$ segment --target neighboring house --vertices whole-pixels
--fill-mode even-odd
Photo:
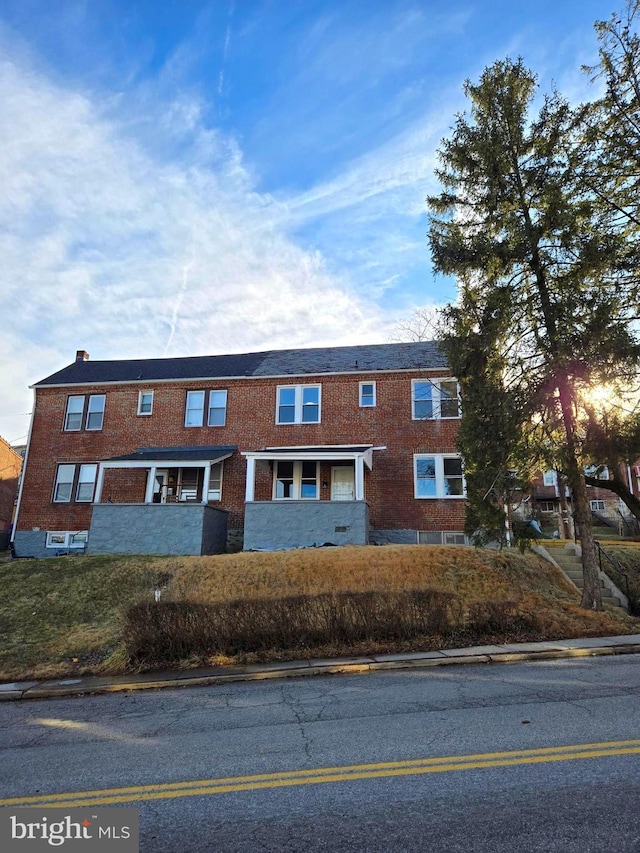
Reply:
[[[0,436],[0,548],[8,548],[8,543],[10,528],[13,520],[14,510],[18,489],[19,478],[23,460],[22,456]]]
[[[91,362],[86,352],[78,351],[75,362],[34,385],[35,403],[14,533],[15,553],[40,557],[83,548],[92,553],[212,554],[227,549],[262,549],[333,544],[464,542],[464,479],[456,442],[460,411],[458,384],[449,374],[444,355],[435,342],[289,350],[233,355]]]
[[[594,523],[608,526],[615,529],[622,535],[628,535],[636,532],[637,523],[626,506],[612,490],[588,485],[587,492]],[[555,527],[561,532],[560,520],[561,510],[560,491],[556,471],[548,470],[538,475],[534,482],[531,497],[531,515],[539,520],[545,528]],[[608,468],[594,468],[585,472],[602,480],[609,480],[611,475]],[[630,491],[634,491],[632,470],[625,466],[625,470],[621,472],[629,484]],[[570,489],[566,489],[567,508],[570,512],[572,503]]]

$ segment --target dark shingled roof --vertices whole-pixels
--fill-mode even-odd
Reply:
[[[237,445],[231,446],[193,446],[146,448],[138,448],[134,453],[105,459],[104,462],[128,461],[156,461],[161,462],[189,460],[194,461],[213,461],[230,455],[237,450]]]
[[[166,380],[215,379],[250,377],[270,377],[315,375],[331,373],[354,373],[372,371],[444,368],[448,365],[445,356],[437,341],[400,343],[303,349],[277,350],[255,353],[190,357],[102,361],[79,360],[38,382],[34,387],[53,385],[99,384],[113,382],[146,382]]]

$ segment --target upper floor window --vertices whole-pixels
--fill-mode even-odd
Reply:
[[[186,396],[185,427],[199,427],[203,426],[204,405],[205,395],[205,391],[189,391]]]
[[[81,431],[85,400],[84,395],[72,395],[67,398],[67,405],[65,414],[64,431]]]
[[[597,465],[589,465],[584,468],[584,474],[590,477],[603,480],[609,480],[609,470],[607,466]]]
[[[415,454],[414,459],[414,481],[416,498],[434,498],[465,497],[465,487],[461,457],[453,454]]]
[[[359,387],[359,403],[360,407],[376,407],[376,382],[360,382]]]
[[[105,403],[105,395],[90,395],[87,410],[86,422],[85,426],[87,430],[101,430],[103,426]]]
[[[557,476],[555,470],[548,470],[543,473],[543,485],[546,487],[554,487],[557,483]]]
[[[208,421],[208,426],[224,426],[226,421],[227,390],[211,390],[209,394]]]
[[[137,415],[151,415],[153,408],[153,391],[139,391]]]
[[[459,387],[456,379],[438,379],[436,380],[414,380],[412,384],[412,415],[414,420],[455,418],[460,417]]]
[[[320,423],[321,401],[321,385],[297,385],[295,386],[279,386],[277,390],[277,401],[276,424]]]

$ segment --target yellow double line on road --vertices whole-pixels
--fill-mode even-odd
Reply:
[[[320,768],[243,776],[159,784],[0,799],[0,806],[21,807],[67,807],[100,806],[172,798],[222,794],[243,791],[414,775],[574,760],[640,754],[640,739],[488,753]]]

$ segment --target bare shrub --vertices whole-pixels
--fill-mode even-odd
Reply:
[[[232,655],[269,649],[307,651],[317,646],[347,644],[362,641],[410,640],[420,636],[443,636],[461,626],[462,606],[456,594],[434,590],[411,590],[398,592],[326,593],[315,596],[293,596],[276,599],[251,599],[209,604],[181,601],[146,602],[133,605],[126,614],[124,641],[130,661],[138,666],[195,657],[202,658],[217,654]]]

